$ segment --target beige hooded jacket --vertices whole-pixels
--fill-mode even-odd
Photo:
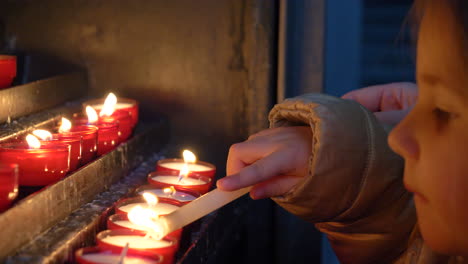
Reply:
[[[375,118],[373,114],[356,102],[319,94],[308,94],[299,97],[288,99],[271,110],[269,117],[271,127],[309,125],[312,131],[312,152],[309,163],[309,174],[296,186],[283,196],[274,198],[275,202],[290,212],[316,225],[319,230],[327,234],[331,244],[341,263],[416,263],[420,264],[443,263],[461,263],[459,258],[449,258],[435,254],[424,244],[416,228],[416,214],[411,194],[406,191],[403,185],[403,160],[390,149],[387,143],[387,133]]]

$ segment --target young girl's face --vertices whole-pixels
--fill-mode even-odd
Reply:
[[[435,250],[443,253],[468,256],[468,70],[468,60],[464,61],[463,45],[460,26],[456,23],[450,8],[444,5],[444,1],[432,1],[427,7],[420,26],[417,51],[417,78],[419,90],[418,102],[411,112],[392,132],[389,139],[390,146],[405,159],[405,169],[404,182],[408,190],[414,193],[419,225],[423,237],[428,245]]]

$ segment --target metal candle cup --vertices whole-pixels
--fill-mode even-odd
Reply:
[[[110,251],[104,251],[97,247],[87,247],[78,249],[75,253],[75,258],[77,263],[82,264],[99,264],[114,263],[118,263],[121,257],[119,253],[114,253]],[[141,256],[133,254],[127,254],[124,259],[124,263],[129,263],[152,264],[158,264],[162,263],[163,259],[161,255],[157,254],[148,254],[144,256]]]
[[[212,179],[204,176],[193,173],[191,173],[186,177],[184,177],[179,183],[179,174],[175,171],[157,171],[149,174],[148,177],[148,182],[152,185],[158,188],[164,188],[168,187],[173,186],[177,189],[178,188],[186,189],[196,191],[202,195],[208,192],[211,187],[212,183]]]
[[[211,163],[200,161],[193,163],[187,163],[190,173],[196,174],[204,176],[214,180],[216,171],[216,167]],[[178,173],[180,172],[180,170],[185,163],[183,159],[162,159],[157,162],[156,167],[156,171],[174,171]]]
[[[139,116],[139,105],[137,101],[133,99],[125,98],[118,98],[116,106],[115,105],[116,112],[123,111],[129,112],[132,119],[132,127],[136,126],[138,122]],[[102,108],[104,103],[104,99],[96,99],[94,100],[86,101],[83,105],[84,108],[89,105],[99,112]]]
[[[121,199],[115,203],[115,214],[127,214],[130,209],[126,209],[132,207],[131,205],[139,205],[143,207],[149,207],[149,206],[144,198],[140,196],[136,197],[126,198]],[[154,205],[154,210],[161,215],[165,215],[175,210],[179,207],[184,205],[178,201],[173,199],[164,198],[160,197],[158,204]]]
[[[18,193],[18,164],[0,164],[0,212],[4,211],[10,207],[12,201],[17,197]]]
[[[32,149],[25,143],[8,143],[0,144],[0,163],[14,163],[18,164],[19,174],[19,185],[24,186],[45,186],[57,182],[65,176],[69,170],[70,166],[70,146],[65,144],[61,144],[57,142],[52,142],[44,141],[39,149]]]
[[[110,251],[118,254],[121,253],[126,243],[129,243],[128,253],[137,255],[148,256],[156,254],[162,255],[164,264],[170,264],[174,262],[174,257],[179,245],[178,240],[172,237],[168,236],[159,241],[154,239],[147,238],[143,235],[137,232],[129,230],[124,230],[106,230],[97,234],[96,238],[98,247],[103,250]]]
[[[127,215],[125,214],[116,214],[109,216],[107,220],[107,228],[110,230],[123,229],[128,230],[132,230],[141,234],[144,235],[147,233],[147,229],[138,226],[130,222]],[[178,241],[181,238],[183,229],[182,228],[172,232],[168,235],[177,239]]]
[[[82,152],[81,165],[85,165],[91,161],[96,157],[97,151],[97,135],[98,129],[96,126],[86,125],[79,125],[77,126],[73,126],[69,132],[59,133],[61,138],[66,138],[75,137],[78,135],[82,137]]]
[[[145,192],[149,192],[159,197],[157,198],[167,198],[176,200],[182,204],[183,205],[189,203],[199,197],[200,197],[200,193],[196,192],[196,191],[180,187],[174,188],[175,192],[175,194],[171,194],[163,191],[166,188],[157,188],[152,185],[144,185],[136,189],[136,194],[140,195]]]

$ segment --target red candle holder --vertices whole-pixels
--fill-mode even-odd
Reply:
[[[79,135],[72,136],[68,137],[65,137],[61,134],[53,134],[53,140],[49,140],[52,142],[56,142],[65,144],[70,145],[70,167],[69,172],[72,172],[78,169],[82,156],[82,137]]]
[[[144,198],[140,196],[136,197],[124,198],[116,202],[115,207],[115,214],[122,214],[126,215],[130,209],[129,209],[133,203],[135,205],[139,205],[143,207],[148,208],[149,206]],[[178,201],[173,199],[163,198],[158,197],[159,201],[153,208],[158,214],[158,210],[160,210],[160,215],[164,215],[168,214],[177,208],[183,205]]]
[[[32,149],[25,143],[8,143],[0,144],[0,163],[14,163],[18,164],[19,172],[19,185],[24,186],[43,186],[55,183],[64,177],[70,169],[70,145],[66,145],[57,142],[43,141],[40,149]]]
[[[185,177],[179,182],[179,174],[175,171],[157,171],[149,174],[148,177],[148,182],[152,185],[158,188],[165,188],[173,186],[177,189],[186,189],[196,191],[202,195],[208,192],[211,187],[212,183],[211,179],[204,176],[192,173]]]
[[[126,111],[124,112],[129,112],[132,119],[132,127],[136,126],[138,122],[139,116],[139,105],[137,101],[133,99],[125,98],[118,98],[118,101],[115,107],[115,112]],[[99,113],[102,109],[104,102],[105,99],[93,99],[95,100],[90,100],[83,103],[83,108],[86,108],[88,105],[92,107]]]
[[[118,121],[119,125],[119,130],[120,142],[125,142],[132,135],[133,131],[133,121],[131,117],[129,112],[125,111],[115,111],[110,118],[113,118]]]
[[[120,141],[120,136],[119,125],[118,121],[113,118],[105,117],[104,118],[100,118],[98,122],[91,124],[98,127],[98,136],[97,155],[101,156],[111,151],[117,146]],[[73,124],[78,125],[88,125],[88,118],[84,116],[80,115],[73,115]]]
[[[121,253],[124,248],[126,243],[129,243],[128,252],[130,254],[142,255],[145,256],[157,254],[162,255],[164,264],[170,264],[174,262],[174,257],[179,245],[178,240],[172,237],[168,236],[164,238],[160,241],[148,238],[137,232],[129,230],[106,230],[97,234],[96,238],[98,247],[103,250],[110,251],[118,254]]]
[[[174,187],[175,193],[173,194],[164,192],[164,188],[157,188],[152,185],[144,185],[136,189],[136,194],[141,195],[145,192],[147,192],[151,193],[155,195],[159,198],[165,198],[177,200],[179,202],[183,205],[184,205],[200,197],[200,193],[196,192],[196,191],[179,187]]]
[[[16,56],[4,55],[0,55],[0,89],[2,89],[10,87],[12,83],[14,78],[16,77],[17,69],[17,63]]]
[[[210,178],[214,181],[216,170],[216,166],[210,163],[201,161],[198,161],[194,163],[187,163],[190,173],[196,174],[204,176]],[[174,171],[178,173],[180,172],[180,170],[185,163],[183,159],[162,159],[157,162],[156,167],[156,171]]]
[[[0,212],[1,212],[9,208],[12,202],[18,195],[18,164],[0,164]]]
[[[73,126],[69,132],[59,133],[61,138],[74,138],[77,136],[82,136],[82,150],[81,165],[85,165],[91,161],[96,157],[97,151],[97,133],[98,129],[96,126],[88,125],[79,125],[77,126]]]
[[[127,215],[125,214],[116,214],[109,216],[107,220],[107,228],[110,230],[115,230],[119,229],[132,230],[143,235],[147,235],[147,230],[144,228],[138,226],[130,222]],[[167,235],[173,237],[180,241],[182,234],[183,229],[181,228],[170,233]]]
[[[104,251],[97,247],[87,247],[78,249],[75,253],[75,258],[77,263],[82,264],[100,264],[119,263],[120,259],[120,253],[115,253],[111,251]],[[162,255],[156,254],[146,254],[143,256],[132,254],[127,254],[124,260],[124,263],[129,263],[152,264],[158,264],[162,263],[163,259]]]

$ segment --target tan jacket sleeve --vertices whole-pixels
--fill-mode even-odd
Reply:
[[[289,99],[273,108],[269,116],[271,127],[286,126],[309,125],[312,131],[312,152],[309,162],[309,174],[289,192],[281,197],[273,198],[277,203],[292,213],[308,221],[315,223],[318,229],[327,234],[334,250],[342,263],[388,263],[393,261],[407,248],[407,242],[416,221],[415,211],[411,195],[404,188],[402,180],[403,170],[403,160],[390,149],[387,143],[387,134],[372,114],[358,103],[320,94],[308,94],[295,98]]]

